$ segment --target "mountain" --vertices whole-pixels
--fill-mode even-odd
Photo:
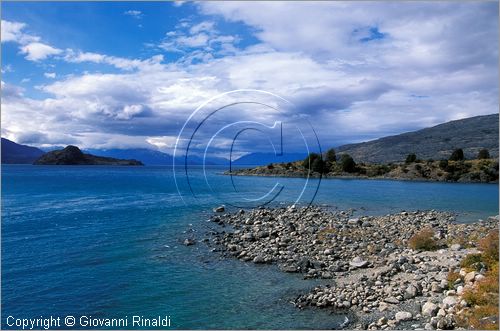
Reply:
[[[1,137],[1,163],[6,164],[31,164],[41,156],[45,153],[37,148],[29,146],[18,144],[7,139]]]
[[[97,156],[83,153],[78,147],[70,145],[63,149],[49,152],[43,155],[32,164],[38,165],[112,165],[135,166],[143,165],[142,162],[135,160],[126,160],[114,158]]]
[[[437,160],[448,159],[454,149],[462,148],[467,159],[475,159],[480,149],[484,148],[488,149],[492,158],[499,158],[499,114],[491,114],[493,115],[478,116],[449,122],[432,127],[366,142],[346,145],[335,148],[338,155],[346,153],[352,156],[356,162],[384,163],[404,161],[408,153],[415,153],[420,160],[432,159]]]
[[[154,150],[145,148],[138,148],[134,149],[108,149],[104,150],[98,149],[89,149],[84,151],[92,154],[105,157],[124,158],[131,158],[141,160],[146,165],[172,165],[173,161],[173,156],[169,154]],[[212,157],[207,157],[206,165],[216,165],[229,164],[227,159]],[[189,165],[203,165],[203,157],[189,156],[188,161]],[[184,164],[184,158],[178,157],[176,160],[176,164]]]
[[[237,166],[256,165],[267,165],[271,163],[283,163],[292,162],[300,159],[304,159],[307,155],[306,153],[284,153],[283,156],[277,156],[273,153],[252,153],[245,155],[232,162],[232,164]]]

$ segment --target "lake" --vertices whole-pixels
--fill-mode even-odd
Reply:
[[[171,167],[107,167],[2,165],[2,327],[7,329],[6,318],[10,315],[20,318],[72,315],[78,317],[82,315],[98,318],[121,318],[134,315],[147,317],[170,316],[172,329],[248,329],[336,328],[343,320],[343,316],[308,309],[298,310],[290,302],[294,297],[322,281],[304,280],[299,276],[281,273],[275,267],[222,259],[202,243],[187,247],[181,244],[191,230],[198,239],[214,224],[206,222],[215,207],[221,204],[247,207],[267,201],[266,191],[280,192],[268,205],[306,204],[311,202],[339,209],[354,208],[357,215],[379,215],[403,210],[432,209],[455,212],[462,223],[498,214],[498,184],[472,184],[346,179],[323,179],[318,188],[318,180],[310,180],[304,190],[305,178],[236,177],[223,176],[221,168],[190,167],[187,183],[184,169],[179,169],[176,186]],[[184,195],[180,197],[177,186]]]

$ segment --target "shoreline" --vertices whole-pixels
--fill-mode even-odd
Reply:
[[[349,211],[327,211],[318,207],[301,208],[287,207],[283,208],[264,208],[228,213],[221,209],[209,220],[221,227],[202,240],[225,258],[238,259],[245,263],[276,265],[283,272],[301,274],[304,279],[322,279],[328,283],[301,294],[292,303],[299,309],[328,309],[334,312],[350,312],[354,318],[341,327],[360,329],[418,329],[455,328],[459,309],[464,303],[459,294],[474,283],[475,278],[485,277],[479,271],[472,275],[458,265],[467,254],[478,252],[472,241],[467,242],[464,238],[480,237],[498,226],[498,216],[468,224],[456,223],[452,213],[429,211],[405,212],[381,216],[364,216],[354,219]],[[432,228],[441,247],[431,252],[411,250],[407,246],[409,238],[424,227]],[[451,270],[464,274],[465,280],[449,287],[447,276]]]
[[[286,178],[319,179],[349,179],[372,180],[385,180],[398,181],[421,182],[425,183],[429,182],[436,183],[468,184],[499,184],[499,180],[486,182],[476,181],[461,181],[439,180],[428,178],[413,178],[397,177],[375,176],[338,175],[332,175],[324,174],[320,176],[316,173],[313,173],[308,176],[303,174],[292,174],[286,175],[282,174],[260,173],[251,173],[246,171],[247,169],[242,169],[231,172],[227,171],[218,174],[228,176],[251,177],[269,177]]]

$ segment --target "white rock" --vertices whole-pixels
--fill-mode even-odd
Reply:
[[[457,297],[455,296],[447,296],[447,297],[442,300],[444,301],[442,301],[446,308],[456,305],[456,304],[458,301]]]
[[[439,309],[439,307],[434,303],[429,301],[424,304],[422,308],[422,315],[431,317],[435,316]]]
[[[395,314],[395,317],[396,321],[407,321],[412,319],[413,317],[413,316],[410,312],[400,311]]]
[[[481,274],[477,274],[475,277],[475,281],[477,281],[475,282],[483,280],[485,277],[485,276]]]
[[[477,274],[475,271],[470,271],[472,272],[467,273],[464,278],[465,283],[473,282],[474,281]]]

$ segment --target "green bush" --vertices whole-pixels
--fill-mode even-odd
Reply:
[[[412,153],[410,154],[408,154],[406,158],[405,163],[409,164],[410,163],[414,163],[417,159],[416,154]]]
[[[342,170],[345,172],[352,173],[356,171],[356,164],[354,160],[351,156],[347,154],[343,154],[341,158],[341,162]]]
[[[478,152],[477,159],[489,159],[490,157],[489,151],[486,149],[482,149]]]
[[[449,160],[454,161],[460,161],[465,159],[464,156],[463,150],[461,149],[458,149],[454,150],[449,159]]]
[[[440,160],[439,163],[439,168],[443,170],[446,170],[448,167],[448,160]]]
[[[334,149],[332,148],[328,150],[325,155],[325,159],[326,163],[335,163],[337,161],[336,157],[336,153]]]
[[[320,154],[314,153],[310,153],[308,157],[303,161],[303,167],[307,169],[312,171],[322,173],[324,172],[328,169],[326,168],[325,163],[322,159]]]
[[[463,268],[475,268],[478,263],[483,262],[483,259],[481,254],[469,254],[461,261],[460,266]]]

